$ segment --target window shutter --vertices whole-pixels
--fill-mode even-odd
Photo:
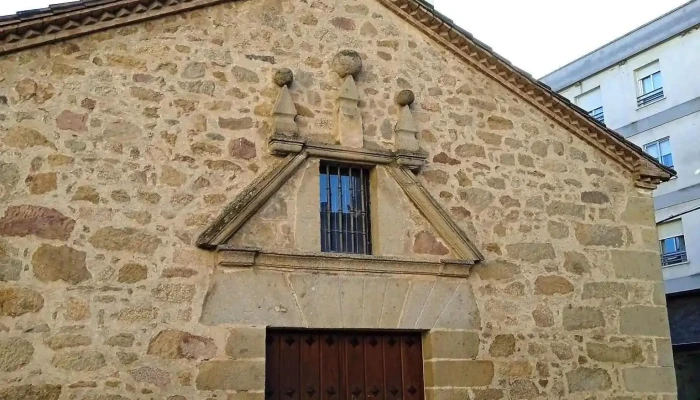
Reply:
[[[588,112],[593,110],[602,106],[602,97],[600,87],[598,87],[581,95],[576,98],[576,104],[583,109]]]
[[[682,220],[678,219],[679,220],[675,220],[665,223],[657,225],[658,233],[658,237],[660,241],[664,239],[683,235],[683,231]]]

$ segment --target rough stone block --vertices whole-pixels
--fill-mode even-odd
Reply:
[[[599,299],[607,299],[615,297],[620,297],[626,301],[628,297],[628,291],[627,287],[624,283],[616,282],[592,282],[590,283],[585,283],[581,297],[583,300],[592,298]]]
[[[442,360],[438,361],[427,361],[424,366],[426,387],[477,387],[490,385],[494,376],[494,364],[490,361],[473,361],[469,360],[465,361],[451,361]]]
[[[479,345],[480,341],[478,332],[468,331],[447,331],[435,330],[428,333],[425,338],[423,351],[424,359],[429,360],[434,358],[461,359],[468,359],[477,357],[479,350]]]
[[[608,372],[601,368],[589,368],[581,367],[566,373],[566,379],[568,384],[569,392],[578,392],[587,391],[606,390],[612,388],[612,380]]]
[[[199,372],[196,379],[196,386],[198,390],[264,390],[265,369],[265,365],[264,361],[239,360],[229,360],[225,361],[209,361],[202,364],[199,368]]]
[[[644,361],[643,349],[639,345],[621,346],[613,346],[601,343],[588,343],[586,347],[587,353],[591,359],[602,362],[628,363],[635,363]]]
[[[389,279],[386,285],[385,295],[382,307],[382,313],[379,326],[381,328],[395,329],[397,327],[404,303],[405,298],[410,282],[408,279]],[[342,312],[346,312],[344,308]]]
[[[648,336],[669,337],[669,325],[667,313],[667,309],[664,307],[638,306],[623,308],[620,312],[620,332],[623,334],[643,336]]]
[[[457,289],[459,283],[449,279],[438,279],[429,295],[417,321],[416,327],[427,328],[433,327],[436,321],[441,314],[447,304],[450,300]]]
[[[426,388],[425,392],[426,400],[466,400],[471,399],[467,388]]]
[[[657,365],[663,367],[674,367],[674,360],[672,346],[670,339],[656,339],[657,359]]]
[[[338,328],[342,327],[342,315],[339,294],[339,284],[337,276],[325,275],[299,274],[292,274],[288,277],[294,291],[303,316],[309,327],[324,328]]]
[[[654,393],[672,393],[676,391],[676,378],[674,369],[669,367],[636,367],[622,370],[622,374],[625,386],[628,390],[633,392]]]
[[[631,251],[613,250],[611,253],[613,267],[618,278],[627,279],[653,280],[658,281],[662,280],[660,258],[659,254],[654,252],[645,252]]]
[[[563,311],[563,325],[566,330],[579,330],[588,329],[605,326],[605,320],[603,314],[599,309],[591,307],[565,307]]]
[[[232,328],[226,343],[225,350],[226,355],[234,359],[251,358],[265,358],[265,344],[266,330],[263,328]]]
[[[432,327],[439,329],[479,329],[481,326],[479,308],[471,286],[468,282],[462,282],[456,289],[449,302],[441,312],[439,318]]]

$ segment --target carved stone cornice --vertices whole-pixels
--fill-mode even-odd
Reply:
[[[385,274],[393,274],[425,275],[467,278],[475,261],[467,260],[454,260],[448,259],[437,261],[429,261],[412,259],[408,258],[337,253],[316,253],[273,251],[256,248],[240,248],[225,246],[218,246],[218,267],[232,268],[250,267],[264,269],[289,270],[301,270],[319,272],[328,271]]]

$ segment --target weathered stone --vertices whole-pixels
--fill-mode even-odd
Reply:
[[[505,334],[501,335],[497,335],[489,348],[489,354],[494,357],[508,357],[514,354],[516,341],[515,336],[511,334]]]
[[[91,278],[92,276],[86,267],[86,253],[81,251],[76,250],[68,246],[53,246],[46,244],[42,244],[35,252],[32,257],[32,263],[34,275],[40,280],[44,282],[50,282],[62,280],[68,283],[75,284]]]
[[[228,148],[230,155],[235,158],[239,158],[247,160],[254,159],[257,155],[256,148],[254,143],[244,138],[238,138],[231,141]]]
[[[563,266],[566,271],[579,275],[582,275],[591,271],[591,266],[586,256],[580,253],[574,252],[565,252],[565,261]]]
[[[21,149],[25,149],[37,146],[55,148],[55,146],[44,136],[36,130],[16,125],[7,131],[2,137],[2,141],[6,146]]]
[[[162,171],[160,181],[163,184],[170,186],[177,187],[181,186],[185,183],[187,179],[187,175],[167,165],[162,167]]]
[[[674,372],[674,368],[656,367],[634,367],[630,368],[626,368],[622,370],[622,375],[626,389],[633,392],[650,393],[675,393],[677,389],[676,382],[676,376]]]
[[[486,190],[477,188],[468,188],[460,191],[460,198],[468,204],[474,212],[478,213],[486,208],[494,201],[495,197],[492,193]]]
[[[510,279],[520,274],[520,268],[518,265],[504,261],[494,261],[496,262],[482,263],[477,264],[474,268],[474,272],[476,272],[482,280],[505,280]]]
[[[82,132],[87,131],[87,126],[88,114],[82,114],[74,113],[68,110],[65,110],[60,113],[56,119],[56,125],[58,129],[64,130],[68,130],[76,132]]]
[[[356,25],[354,20],[349,18],[341,17],[336,17],[330,20],[330,21],[333,26],[342,30],[351,31],[356,29]]]
[[[474,400],[500,400],[504,398],[504,393],[502,389],[473,389],[472,392],[474,396]]]
[[[426,360],[447,358],[452,359],[466,359],[478,357],[480,341],[478,333],[470,331],[451,331],[431,331],[428,335],[424,343],[424,357]]]
[[[198,79],[204,77],[206,72],[206,64],[202,62],[191,62],[186,65],[181,74],[182,77],[186,79]]]
[[[627,205],[625,210],[622,214],[622,221],[629,224],[649,226],[655,226],[654,209],[653,200],[651,196],[647,197],[629,197],[627,201]]]
[[[57,173],[41,173],[39,174],[31,175],[26,178],[25,182],[31,194],[42,194],[50,192],[56,190],[57,186]]]
[[[547,214],[551,216],[558,216],[575,217],[581,219],[585,218],[585,206],[577,204],[563,202],[557,201],[552,201],[546,208]]]
[[[585,300],[590,298],[607,299],[613,298],[617,296],[625,300],[628,298],[628,292],[627,287],[624,283],[616,282],[590,282],[584,284],[581,298]]]
[[[590,391],[607,390],[612,387],[612,380],[608,372],[601,368],[592,368],[580,367],[566,373],[566,378],[568,385],[569,392],[583,392]]]
[[[171,381],[170,375],[168,372],[161,369],[150,366],[144,366],[139,368],[128,371],[134,380],[138,382],[151,384],[162,388],[168,386]]]
[[[666,307],[638,306],[624,307],[620,311],[620,333],[629,335],[642,336],[646,336],[669,337],[669,325]]]
[[[75,220],[64,215],[54,209],[39,206],[27,205],[21,205],[17,206],[10,206],[5,210],[5,214],[0,220],[0,236],[17,236],[22,237],[30,235],[34,235],[40,238],[44,239],[67,240],[74,229],[75,224]]]
[[[612,264],[617,277],[623,279],[634,279],[660,281],[662,277],[661,273],[660,258],[657,252],[651,252],[627,251],[615,250],[611,252]]]
[[[44,299],[39,292],[25,288],[13,286],[0,287],[0,316],[7,316],[16,317],[31,312],[37,312],[42,309],[44,303]]]
[[[539,391],[536,385],[532,381],[526,380],[514,380],[510,385],[509,398],[514,400],[529,399],[533,399],[539,397]]]
[[[567,225],[563,223],[555,221],[548,221],[548,233],[555,239],[563,239],[569,237],[569,230]]]
[[[506,130],[513,129],[514,125],[512,121],[502,117],[498,116],[491,116],[487,118],[487,123],[490,129],[495,130]]]
[[[34,352],[34,347],[25,339],[14,337],[15,338],[0,339],[0,371],[9,372],[17,370],[28,364],[32,359]]]
[[[607,194],[599,191],[588,191],[581,193],[581,201],[585,203],[597,204],[601,204],[610,203],[610,200]]]
[[[120,321],[129,323],[148,322],[153,320],[157,317],[158,313],[158,309],[156,307],[142,306],[136,306],[123,309],[117,314],[117,319]]]
[[[213,96],[216,86],[215,82],[211,81],[190,81],[186,82],[178,82],[180,88],[188,92],[198,94],[203,94]]]
[[[119,361],[120,362],[125,365],[128,365],[133,363],[138,360],[138,356],[136,354],[128,352],[117,352],[117,357]]]
[[[258,75],[254,71],[238,66],[234,66],[231,71],[232,74],[236,81],[243,83],[259,83],[260,81]]]
[[[516,259],[528,262],[535,263],[545,260],[550,260],[555,258],[555,251],[553,246],[549,243],[520,243],[516,244],[511,244],[506,246],[506,248],[508,255]]]
[[[534,320],[537,327],[552,327],[554,324],[554,315],[550,308],[543,304],[542,304],[537,306],[537,307],[532,313],[533,320]]]
[[[619,248],[624,245],[623,233],[622,228],[615,226],[580,224],[576,224],[575,231],[575,235],[580,244],[587,246],[602,246]]]
[[[156,102],[157,103],[164,99],[164,95],[163,94],[150,89],[135,86],[130,88],[131,96],[139,100],[146,101]]]
[[[152,254],[160,245],[162,241],[158,238],[133,228],[123,228],[105,227],[100,229],[89,238],[88,242],[96,248],[115,251],[130,251],[142,254]]]
[[[590,358],[597,361],[604,362],[627,363],[625,364],[644,362],[643,349],[637,345],[623,346],[625,345],[615,346],[599,343],[588,343],[586,346],[587,353]]]
[[[352,50],[343,50],[337,53],[336,53],[331,62],[331,67],[342,79],[349,75],[356,75],[362,70],[362,60],[358,53]],[[354,21],[352,24],[354,30]]]
[[[91,345],[91,339],[85,335],[63,334],[50,337],[44,342],[47,346],[53,350],[59,350],[65,348],[77,347]]]
[[[128,263],[121,267],[118,274],[118,281],[122,283],[134,283],[138,282],[147,278],[147,267],[143,265],[134,263]]]
[[[276,70],[273,76],[273,81],[276,85],[280,87],[285,86],[290,86],[293,81],[293,73],[290,69],[286,68],[283,68]]]
[[[105,342],[106,345],[114,347],[131,347],[135,340],[134,335],[126,333],[122,333],[109,337]]]
[[[91,314],[90,309],[88,305],[85,301],[75,298],[70,298],[65,304],[65,316],[66,320],[71,321],[80,321],[89,318]]]
[[[111,142],[126,143],[137,139],[141,136],[142,132],[141,128],[125,120],[118,120],[107,125],[103,131],[103,135],[104,139]]]
[[[188,268],[180,267],[174,268],[167,268],[162,271],[161,277],[166,278],[189,278],[198,274],[196,270]]]
[[[252,358],[263,358],[265,355],[265,330],[257,328],[233,328],[235,329],[230,329],[225,348],[225,353],[233,359]]]
[[[152,339],[148,347],[148,354],[170,359],[181,359],[204,360],[212,358],[216,355],[217,348],[212,340],[208,338],[191,334],[187,332],[176,330],[163,330]]]
[[[9,386],[0,389],[0,399],[7,400],[58,400],[61,394],[61,386],[57,384],[27,384],[29,385]]]
[[[90,202],[94,204],[98,204],[100,200],[100,195],[94,187],[88,186],[81,186],[76,189],[76,191],[72,197],[72,201],[86,201]]]
[[[413,247],[413,252],[417,254],[445,255],[449,254],[449,250],[431,233],[427,231],[421,231],[415,235]]]
[[[196,387],[200,390],[235,390],[239,391],[258,390],[264,390],[264,361],[240,360],[228,360],[226,361],[208,361],[203,363],[199,368],[199,372],[196,379]]]
[[[458,146],[455,150],[455,154],[460,157],[468,159],[473,157],[482,158],[486,158],[486,152],[484,147],[476,144],[466,143],[468,144],[463,144]]]
[[[52,365],[61,369],[76,371],[95,371],[105,366],[106,362],[102,353],[90,350],[73,350],[69,351],[64,351],[55,354],[52,360]]]
[[[395,97],[395,102],[400,106],[410,106],[415,101],[415,97],[414,93],[410,90],[405,89],[400,91],[399,92]]]
[[[193,299],[195,292],[195,286],[191,284],[159,284],[152,292],[154,298],[163,301],[174,303],[182,303],[191,301]]]
[[[582,307],[566,306],[563,311],[563,325],[565,330],[582,330],[596,328],[605,326],[605,319],[600,309],[591,307]]]
[[[0,250],[0,281],[3,282],[12,281],[16,281],[20,279],[20,277],[23,265],[22,261],[9,258],[3,256]]]
[[[439,360],[435,361],[429,361],[424,364],[426,382],[432,382],[433,386],[438,387],[473,387],[488,386],[492,383],[494,375],[494,367],[493,362],[489,361],[463,360],[458,361],[452,360]]]
[[[538,276],[535,282],[535,295],[555,295],[559,294],[564,295],[573,292],[574,288],[573,284],[564,277],[551,275],[549,276]]]
[[[253,127],[253,122],[252,118],[248,117],[240,118],[239,119],[233,118],[224,118],[220,117],[218,121],[219,128],[233,130],[238,130],[249,129]]]

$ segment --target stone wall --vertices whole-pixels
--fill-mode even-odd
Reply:
[[[441,278],[445,288],[403,304],[403,312],[441,312],[461,287],[471,322],[456,326],[417,326],[434,329],[426,337],[426,393],[430,398],[515,399],[674,399],[676,394],[650,192],[636,189],[627,171],[446,50],[375,1],[317,1],[255,0],[226,4],[102,32],[5,56],[0,61],[0,335],[0,398],[110,400],[145,398],[187,399],[228,398],[261,399],[264,382],[264,323],[209,323],[203,311],[208,291],[214,294],[221,275],[236,273],[216,266],[216,254],[194,248],[195,238],[244,187],[276,161],[264,151],[272,106],[279,90],[270,80],[277,67],[288,67],[296,74],[291,90],[298,112],[300,135],[315,141],[330,142],[339,78],[327,64],[338,49],[356,49],[364,58],[364,69],[357,79],[367,147],[391,148],[398,111],[392,100],[400,89],[411,88],[417,96],[412,108],[430,162],[418,177],[486,256],[468,278]],[[308,274],[309,284],[288,287],[295,296],[330,279],[353,281],[351,273]],[[308,322],[310,310],[291,302]],[[367,281],[395,276],[369,273]]]

